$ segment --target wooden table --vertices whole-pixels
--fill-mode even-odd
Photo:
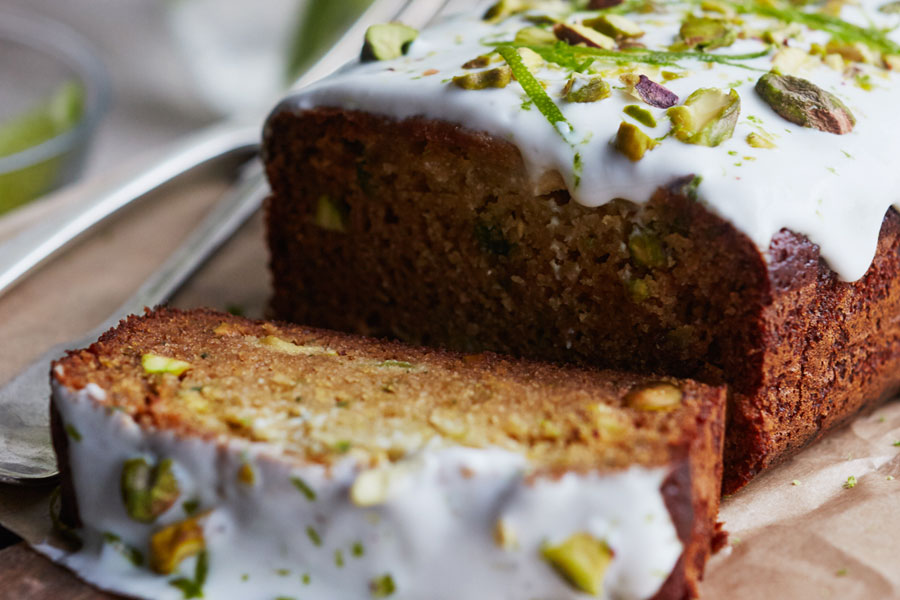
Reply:
[[[34,552],[23,542],[0,551],[0,593],[5,598],[13,598],[33,600],[115,600],[115,597],[95,590],[78,579],[68,571],[56,565]]]

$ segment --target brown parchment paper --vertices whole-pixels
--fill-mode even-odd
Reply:
[[[780,467],[760,477],[736,495],[724,500],[720,516],[731,534],[731,544],[710,562],[700,596],[705,599],[814,600],[830,599],[853,600],[900,599],[900,447],[893,444],[900,439],[900,403],[894,402],[860,418]],[[230,183],[224,173],[211,172],[153,195],[37,273],[0,300],[0,382],[4,382],[51,345],[75,337],[103,320],[159,265]],[[258,215],[172,300],[175,306],[241,307],[249,317],[261,317],[270,291],[261,223]],[[34,544],[43,541],[50,531],[46,503],[49,490],[0,487],[0,522]],[[27,208],[0,221],[0,241],[71,200],[72,193]],[[843,487],[851,475],[857,479],[854,488]]]

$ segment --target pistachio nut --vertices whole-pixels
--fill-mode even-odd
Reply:
[[[457,86],[463,89],[470,90],[478,90],[490,88],[505,88],[512,80],[512,70],[506,65],[491,69],[467,74],[454,77],[452,81]]]
[[[636,126],[626,122],[622,122],[618,130],[614,143],[614,147],[621,153],[633,162],[637,162],[643,158],[647,151],[651,150],[659,144],[647,135]]]
[[[370,25],[365,35],[365,41],[362,52],[361,60],[368,61],[389,60],[398,58],[406,54],[413,41],[418,37],[418,30],[400,23]]]
[[[180,360],[150,353],[146,353],[142,355],[141,361],[144,371],[149,374],[162,374],[167,373],[179,376],[191,368],[191,364],[187,362]]]
[[[625,401],[628,406],[639,411],[669,411],[678,408],[681,404],[683,393],[679,387],[667,382],[658,382],[649,384],[640,385],[631,390],[626,396]]]
[[[586,533],[576,533],[558,545],[545,545],[541,550],[543,558],[561,575],[578,590],[597,596],[601,593],[604,578],[614,554],[605,542],[597,539]]]
[[[151,523],[175,504],[181,494],[178,482],[172,468],[174,462],[170,459],[165,459],[152,467],[143,457],[126,460],[123,466],[120,479],[121,495],[128,515],[134,520],[145,523]]]
[[[804,79],[788,75],[782,75],[771,72],[760,77],[755,87],[757,93],[780,116],[798,125],[840,135],[851,132],[855,124],[855,118],[848,108],[833,94]]]
[[[150,554],[149,563],[152,570],[158,574],[167,575],[173,573],[181,562],[190,556],[197,555],[205,549],[205,541],[203,529],[198,516],[164,527],[152,535],[149,545]]]
[[[588,27],[572,24],[560,23],[554,26],[553,31],[556,38],[573,46],[582,44],[589,47],[611,50],[615,48],[616,44],[614,39]]]
[[[741,102],[737,91],[733,89],[728,92],[715,88],[701,88],[692,93],[685,101],[683,105],[669,108],[667,113],[672,123],[672,133],[682,142],[706,146],[715,147],[732,137],[740,112]]]

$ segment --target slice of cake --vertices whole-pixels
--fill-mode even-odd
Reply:
[[[81,546],[63,562],[98,587],[145,598],[278,598],[508,600],[592,597],[680,599],[693,596],[716,533],[725,391],[689,381],[555,367],[488,354],[454,354],[296,326],[259,322],[203,310],[185,312],[161,309],[127,319],[87,349],[71,352],[52,367],[54,440],[63,477],[59,523]]]
[[[778,0],[687,2],[544,2],[490,2],[423,32],[381,61],[363,61],[281,103],[266,126],[265,157],[273,194],[268,203],[268,231],[277,318],[470,351],[486,350],[562,363],[642,371],[730,384],[732,394],[725,458],[725,491],[735,489],[868,406],[894,395],[900,385],[900,219],[893,208],[900,188],[900,130],[897,17],[884,0],[843,3],[796,3]]]

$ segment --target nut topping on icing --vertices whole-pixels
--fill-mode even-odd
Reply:
[[[605,542],[601,541],[586,533],[576,533],[560,544],[555,546],[546,545],[542,550],[543,557],[564,577],[575,587],[584,592],[597,596],[601,594],[604,577],[614,554]]]
[[[645,75],[628,74],[620,75],[620,79],[625,85],[630,93],[650,105],[659,108],[668,108],[677,104],[679,100],[678,96],[663,86],[651,80]]]
[[[684,22],[680,30],[681,41],[672,48],[678,50],[694,49],[707,50],[730,46],[736,41],[737,35],[733,27],[724,20],[704,17],[689,16]]]
[[[197,516],[168,526],[154,533],[150,540],[150,567],[156,573],[166,575],[172,573],[182,561],[191,556],[199,554],[205,549],[205,541],[203,529],[200,522],[201,516]]]
[[[460,88],[468,90],[478,90],[490,88],[505,88],[512,80],[512,70],[507,66],[501,66],[495,68],[483,71],[457,76],[453,78],[453,83]]]
[[[781,75],[771,72],[762,76],[758,81],[755,88],[760,97],[772,107],[774,111],[787,120],[802,126],[840,135],[851,132],[856,122],[855,118],[848,108],[834,95],[804,79],[788,75]]]
[[[731,138],[740,113],[740,97],[734,89],[727,93],[715,88],[698,89],[688,97],[682,106],[669,108],[667,113],[672,122],[672,133],[682,142],[713,147]]]
[[[630,391],[626,398],[627,405],[637,410],[646,411],[668,411],[678,408],[681,404],[683,393],[681,389],[672,384],[664,382],[641,386]]]
[[[365,35],[365,41],[360,60],[366,61],[389,60],[395,59],[406,54],[411,44],[418,36],[418,31],[411,27],[398,23],[390,23],[370,26]]]
[[[647,151],[651,150],[659,144],[634,125],[626,122],[622,122],[618,130],[614,143],[614,147],[621,153],[633,162],[637,162],[643,158]]]
[[[592,19],[585,20],[583,24],[605,35],[618,40],[629,38],[638,38],[644,35],[644,31],[633,21],[623,16],[612,14],[608,14]]]
[[[562,90],[563,95],[566,101],[578,103],[587,103],[594,102],[609,97],[611,93],[611,87],[599,76],[580,82],[574,77],[570,78]]]
[[[610,50],[615,48],[616,44],[614,39],[590,28],[580,25],[560,23],[553,27],[553,32],[557,38],[571,45],[584,45],[590,47]]]
[[[122,498],[128,515],[134,520],[145,523],[151,523],[173,506],[180,496],[180,488],[172,469],[173,460],[165,459],[152,468],[144,458],[135,458],[126,461],[123,466],[120,483]]]

